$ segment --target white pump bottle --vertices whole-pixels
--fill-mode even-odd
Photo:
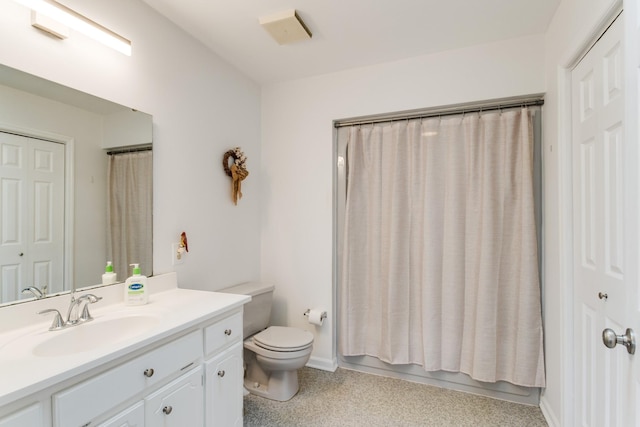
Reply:
[[[133,267],[133,274],[125,281],[124,298],[124,303],[127,305],[143,305],[148,303],[148,296],[147,277],[140,274],[139,264],[131,264]]]

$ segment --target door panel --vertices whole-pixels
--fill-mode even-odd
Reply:
[[[623,410],[628,403],[629,358],[625,348],[607,349],[602,342],[602,331],[608,327],[621,334],[627,326],[627,304],[630,288],[635,286],[625,264],[628,236],[625,190],[625,103],[624,92],[623,19],[619,17],[572,72],[573,183],[574,255],[574,320],[576,361],[575,372],[576,408],[576,426],[628,426],[631,419],[628,411]]]
[[[627,143],[624,147],[624,154],[625,180],[630,184],[626,186],[625,211],[625,220],[630,238],[626,239],[625,244],[627,267],[627,276],[632,277],[632,285],[628,288],[627,299],[627,321],[623,326],[635,330],[636,334],[640,333],[640,300],[638,266],[640,262],[640,255],[638,251],[638,242],[640,238],[640,230],[638,226],[640,186],[640,174],[638,170],[640,163],[640,104],[640,6],[636,0],[625,1],[625,38],[625,91],[631,95],[627,97],[626,108],[626,116],[628,124],[626,134]],[[628,398],[625,410],[630,415],[629,426],[640,426],[640,363],[638,359],[640,355],[640,349],[636,349],[636,354],[632,356],[623,351],[621,355],[630,365],[630,374],[628,382]],[[624,333],[625,329],[617,329],[618,334]]]
[[[56,143],[0,132],[0,302],[17,300],[21,298],[20,289],[34,285],[42,289],[47,288],[49,292],[60,290],[63,284],[64,248],[64,145]]]

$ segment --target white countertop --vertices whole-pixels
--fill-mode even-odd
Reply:
[[[125,306],[120,299],[101,306],[102,300],[90,306],[91,313],[95,320],[88,324],[119,316],[151,315],[159,320],[150,328],[137,335],[116,342],[112,345],[103,345],[66,355],[41,357],[31,353],[34,345],[72,328],[81,328],[86,325],[73,326],[62,331],[48,331],[52,318],[48,316],[39,318],[39,323],[0,333],[0,406],[2,406],[119,358],[172,335],[213,318],[225,312],[241,306],[250,300],[250,296],[171,288],[150,295],[148,304],[143,306]],[[90,292],[97,295],[101,292],[97,289]]]

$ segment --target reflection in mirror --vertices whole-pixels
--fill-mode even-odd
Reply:
[[[149,276],[152,272],[152,173],[151,169],[152,119],[149,115],[10,68],[0,65],[0,305],[40,297],[39,291],[47,297],[78,288],[99,285],[107,262],[112,260],[118,283],[130,275],[129,263],[140,263],[142,273]]]

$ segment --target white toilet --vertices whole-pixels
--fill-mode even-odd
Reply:
[[[247,282],[219,291],[227,293],[250,295],[253,299],[244,306],[244,328],[243,332],[244,342],[244,358],[246,369],[244,383],[245,387],[250,393],[270,399],[280,401],[286,401],[292,398],[299,390],[297,370],[305,366],[311,355],[314,335],[310,332],[291,327],[273,326],[268,327],[271,311],[274,285],[258,282]]]

